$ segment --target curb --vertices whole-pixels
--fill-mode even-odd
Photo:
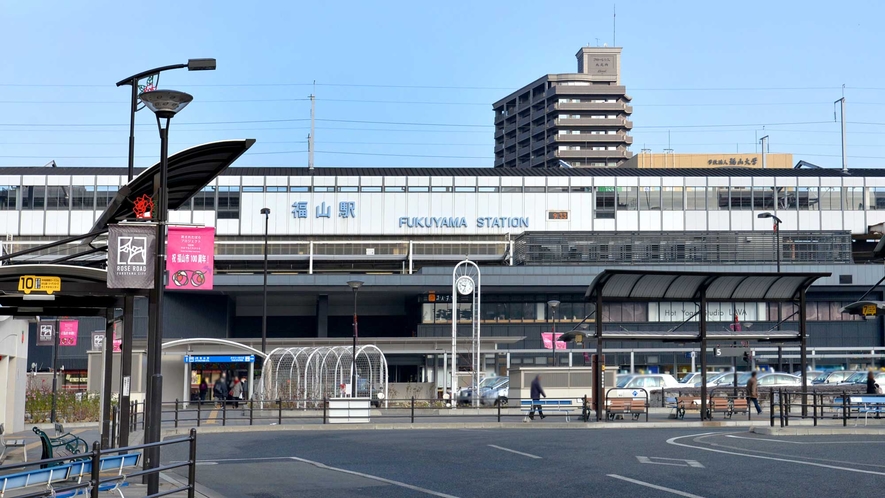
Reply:
[[[69,423],[59,422],[67,429],[78,429],[89,428],[100,429],[100,424],[97,422],[87,422]],[[54,430],[54,424],[50,423],[45,423],[43,424],[26,424],[26,427],[36,427],[44,431],[50,430]]]
[[[801,426],[803,427],[751,427],[750,432],[761,435],[772,436],[803,436],[826,435],[885,435],[885,427],[881,428],[863,427],[823,427],[819,426],[815,427]]]

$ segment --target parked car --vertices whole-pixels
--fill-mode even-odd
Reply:
[[[858,371],[846,379],[840,384],[845,385],[861,384],[865,385],[867,381],[868,371]],[[881,386],[885,386],[885,372],[874,372],[874,376],[875,382]]]
[[[796,387],[802,387],[802,378],[786,373],[773,372],[757,373],[758,387],[761,388]],[[742,372],[738,377],[738,386],[745,387],[753,372]]]
[[[856,371],[834,370],[835,371],[824,372],[819,375],[812,381],[812,385],[831,384],[838,384],[846,380],[847,378],[856,373]]]
[[[701,380],[701,372],[689,372],[684,375],[680,380],[679,378],[679,383],[688,386],[692,384]]]
[[[493,376],[495,377],[487,377],[480,382],[478,391],[480,404],[487,405],[494,405],[498,403],[506,404],[509,391],[509,377]],[[473,387],[468,387],[460,390],[458,394],[458,405],[471,405],[473,400]]]
[[[718,373],[707,373],[707,387],[715,387],[719,385],[719,382],[731,382],[726,379],[724,381],[724,377],[733,375],[733,372],[722,372]],[[694,387],[701,387],[702,378],[699,375],[695,380],[693,384]]]
[[[686,387],[681,384],[670,374],[624,374],[618,376],[616,385],[617,389],[607,391],[609,397],[636,397],[633,393],[632,389],[644,389],[650,393],[658,391],[664,388]]]

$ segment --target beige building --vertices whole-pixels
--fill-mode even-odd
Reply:
[[[763,154],[751,153],[737,153],[719,154],[697,153],[649,153],[643,152],[627,160],[621,167],[634,168],[720,168],[724,167],[737,168],[794,168],[793,155],[788,153],[766,153],[763,166]]]

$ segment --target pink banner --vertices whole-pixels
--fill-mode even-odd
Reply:
[[[74,321],[59,321],[59,346],[77,346],[78,325],[78,321],[72,320]]]
[[[169,226],[168,233],[166,267],[169,277],[166,289],[192,290],[212,290],[213,286],[214,252],[214,239],[215,229],[211,227],[199,228]]]
[[[116,320],[113,325],[113,352],[121,352],[122,338],[118,338],[118,324],[122,323]],[[123,325],[120,325],[121,330]]]
[[[553,349],[553,344],[552,342],[553,338],[553,332],[542,332],[542,339],[545,349]],[[567,343],[562,341],[556,340],[556,350],[563,350],[567,349]],[[561,338],[562,333],[557,333],[556,336],[557,340],[560,336]]]

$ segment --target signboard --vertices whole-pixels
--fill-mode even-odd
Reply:
[[[59,346],[77,346],[77,341],[78,329],[79,321],[73,320],[59,321]]]
[[[61,290],[61,278],[57,276],[46,276],[24,275],[19,278],[18,290],[25,294],[29,294],[32,292],[44,292],[49,295],[50,295]]]
[[[53,346],[54,344],[55,323],[51,322],[39,322],[38,327],[37,346]]]
[[[707,312],[707,322],[730,322],[735,323],[735,316],[737,316],[737,322],[748,322],[765,321],[767,317],[767,310],[764,303],[708,303]],[[698,308],[694,303],[672,302],[651,302],[648,306],[648,322],[682,322],[698,312]],[[694,316],[690,321],[698,321],[698,317]]]
[[[194,355],[184,355],[184,363],[255,363],[255,355],[228,356],[208,355],[201,356]]]
[[[553,349],[553,344],[552,340],[553,332],[541,332],[542,339],[545,349]],[[567,350],[567,343],[562,341],[556,340],[556,350]],[[557,339],[561,337],[562,333],[556,333],[556,337]]]
[[[877,306],[874,304],[865,304],[862,308],[862,315],[865,316],[876,316],[877,314]]]
[[[104,346],[104,340],[106,333],[103,331],[96,331],[92,333],[92,351],[102,351]],[[121,348],[122,340],[118,338],[115,330],[113,340],[113,352],[121,352]],[[116,323],[115,328],[116,330]]]
[[[211,227],[180,227],[170,226],[168,232],[166,268],[169,274],[169,280],[166,285],[166,289],[197,290],[212,290],[213,286],[214,254],[214,239],[215,229]]]
[[[156,249],[156,227],[150,225],[132,224],[109,225],[108,245],[107,282],[108,288],[115,289],[154,289],[154,280]]]

